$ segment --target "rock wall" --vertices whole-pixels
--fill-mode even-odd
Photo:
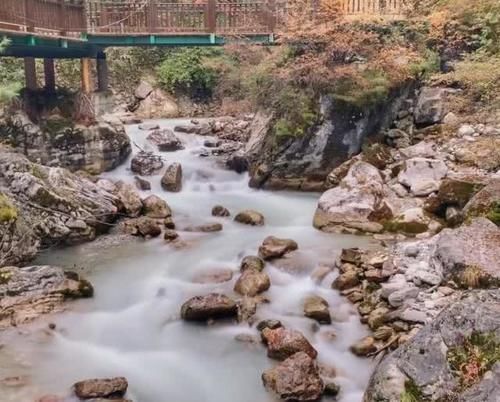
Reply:
[[[30,121],[24,113],[17,113],[2,123],[0,127],[0,136],[26,155],[33,162],[51,166],[63,167],[73,171],[83,170],[93,174],[97,174],[115,168],[127,158],[131,151],[130,141],[121,123],[101,121],[90,126],[74,124],[68,119],[58,116],[52,116],[37,125]]]
[[[272,131],[272,117],[261,113],[259,118],[255,119],[251,138],[246,150],[250,165],[250,186],[271,189],[290,189],[308,191],[319,191],[325,188],[325,179],[330,171],[352,156],[360,152],[363,145],[369,139],[375,141],[382,137],[382,132],[388,128],[402,107],[412,88],[411,83],[391,92],[386,102],[372,106],[362,108],[325,96],[320,99],[320,107],[321,123],[301,138],[290,138],[278,143]]]

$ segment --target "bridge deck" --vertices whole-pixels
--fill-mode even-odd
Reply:
[[[182,0],[178,2],[159,0],[0,0],[0,36],[7,36],[12,41],[5,55],[23,57],[48,57],[55,58],[92,57],[104,48],[111,46],[206,46],[221,45],[230,40],[245,40],[267,44],[273,42],[273,34],[287,12],[290,0]],[[340,0],[342,13],[396,14],[401,12],[404,0]],[[313,18],[320,0],[310,0],[310,13]]]

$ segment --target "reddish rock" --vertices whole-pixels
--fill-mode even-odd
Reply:
[[[289,252],[293,251],[298,249],[298,245],[294,240],[288,239],[281,239],[273,236],[269,236],[264,240],[262,244],[259,248],[259,256],[264,260],[269,260],[282,257]]]
[[[215,293],[214,293],[203,296],[197,296],[190,299],[183,304],[181,308],[181,318],[187,321],[206,321],[210,319],[229,318],[236,318],[238,311],[237,305],[235,301],[224,295]]]
[[[81,381],[74,384],[74,391],[76,396],[81,399],[104,398],[112,398],[117,399],[124,396],[128,387],[128,381],[123,377],[115,377],[117,378],[101,379],[93,379]]]
[[[283,360],[298,352],[304,352],[312,358],[316,358],[317,352],[301,332],[280,327],[281,328],[273,329],[265,328],[262,332],[262,338],[268,349],[268,357],[279,360]]]

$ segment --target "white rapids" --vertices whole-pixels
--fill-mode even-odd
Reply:
[[[320,233],[311,224],[318,194],[258,191],[248,188],[248,176],[224,170],[211,159],[197,156],[206,138],[188,134],[178,134],[187,147],[182,151],[161,154],[170,162],[181,162],[184,171],[183,190],[175,194],[162,191],[159,175],[148,178],[152,183],[152,190],[141,195],[157,194],[166,200],[174,212],[174,220],[178,227],[209,222],[221,222],[224,227],[223,232],[202,234],[178,231],[187,246],[180,248],[165,244],[162,238],[107,247],[87,245],[51,251],[42,255],[37,262],[84,269],[85,276],[95,285],[95,298],[67,304],[70,310],[40,320],[32,325],[6,332],[0,336],[0,402],[33,402],[44,394],[66,395],[74,382],[89,378],[124,376],[129,380],[129,398],[136,402],[269,402],[274,400],[262,386],[261,372],[277,363],[268,359],[264,347],[235,340],[235,336],[242,333],[257,335],[257,330],[247,324],[226,323],[209,326],[186,324],[179,319],[180,305],[190,297],[215,291],[231,296],[241,257],[255,254],[259,245],[267,235],[290,238],[298,242],[305,266],[298,272],[288,272],[268,264],[266,270],[273,284],[267,294],[271,304],[259,306],[258,318],[275,318],[305,334],[319,353],[319,362],[336,368],[336,381],[342,388],[339,402],[360,402],[373,367],[371,360],[357,358],[349,352],[349,346],[368,332],[360,323],[355,308],[330,287],[336,273],[330,273],[319,286],[310,277],[310,273],[320,262],[330,262],[341,248],[368,245],[369,239],[361,237]],[[320,295],[329,302],[334,324],[315,329],[312,320],[303,317],[303,299],[310,294]],[[233,222],[230,218],[212,218],[210,209],[217,204],[225,206],[233,214],[249,207],[263,213],[267,223],[262,227],[250,227]],[[222,284],[196,284],[191,281],[194,275],[215,268],[231,268],[234,272],[233,280]],[[129,162],[104,176],[134,183]],[[129,125],[128,132],[133,142],[142,147],[152,149],[146,140],[147,133]],[[162,128],[170,128],[187,120],[158,120]],[[48,319],[58,326],[53,332],[47,330]],[[336,335],[334,339],[329,334],[333,331]]]

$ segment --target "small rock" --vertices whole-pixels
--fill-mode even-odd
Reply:
[[[346,272],[341,274],[336,278],[332,284],[332,288],[334,289],[341,290],[345,290],[356,286],[360,283],[357,272],[353,271],[348,271]]]
[[[211,212],[212,216],[221,217],[229,217],[230,215],[230,213],[228,209],[220,205],[215,205],[217,206],[214,206]]]
[[[166,242],[170,242],[174,241],[179,238],[179,237],[178,233],[174,230],[170,229],[166,229],[164,233],[164,239]]]
[[[271,329],[276,329],[282,327],[282,323],[278,320],[274,319],[267,319],[259,322],[257,326],[257,330],[261,332],[266,328]]]
[[[316,320],[319,324],[331,324],[331,319],[328,302],[322,298],[318,296],[311,296],[305,299],[304,306],[304,315],[309,318]]]
[[[338,395],[340,391],[340,386],[333,382],[328,382],[330,383],[326,383],[323,394],[327,396],[332,396],[334,397]]]
[[[245,296],[249,296],[252,297],[266,291],[270,288],[271,283],[268,275],[262,272],[256,270],[250,269],[245,269],[235,284],[234,289],[235,292]]]
[[[156,130],[160,128],[158,124],[154,123],[142,123],[144,124],[140,124],[139,127],[140,130],[147,131]]]
[[[151,218],[160,219],[166,218],[171,216],[172,212],[170,208],[165,201],[161,198],[155,195],[150,195],[142,201],[143,207],[144,215]]]
[[[373,338],[376,340],[382,341],[386,341],[391,338],[391,337],[394,333],[394,331],[391,327],[387,326],[381,326],[374,331]]]
[[[172,152],[184,149],[181,141],[171,130],[167,129],[157,130],[148,135],[147,140],[151,142],[157,146],[160,152]]]
[[[319,375],[319,371],[317,366],[313,359],[305,353],[299,352],[288,358],[277,366],[268,370],[263,373],[262,377],[265,388],[275,394],[281,399],[289,401],[315,401],[319,399],[324,390],[324,385]]]
[[[273,236],[269,236],[264,240],[262,244],[259,248],[259,256],[264,260],[269,260],[282,257],[289,252],[293,251],[298,249],[298,245],[294,240],[288,239],[281,239]]]
[[[241,262],[240,267],[240,271],[244,271],[248,269],[252,269],[258,271],[262,271],[265,267],[265,262],[260,258],[256,256],[245,256]]]
[[[390,310],[384,307],[379,307],[370,312],[367,322],[370,328],[370,329],[375,330],[384,324],[387,314]]]
[[[232,318],[236,318],[238,311],[237,305],[235,301],[224,295],[215,293],[212,293],[204,296],[195,296],[184,303],[181,308],[181,318],[187,321],[206,321],[210,319]]]
[[[154,174],[163,168],[163,163],[162,159],[158,156],[147,152],[141,151],[131,159],[131,171],[142,176],[150,176]]]
[[[465,124],[461,126],[460,127],[457,133],[457,134],[462,137],[466,136],[470,136],[474,134],[475,133],[475,129],[471,125]]]
[[[138,189],[144,191],[152,190],[151,189],[151,184],[149,181],[142,178],[138,176],[135,176],[134,179],[135,179],[135,183]]]
[[[177,192],[181,191],[182,187],[182,166],[178,163],[173,163],[167,167],[167,169],[161,180],[161,184],[163,189],[167,191],[173,192]]]
[[[151,218],[145,217],[139,217],[141,218],[136,218],[125,221],[125,229],[126,233],[136,236],[149,237],[157,237],[161,235],[162,231],[156,220]]]
[[[350,347],[351,352],[358,356],[366,356],[377,351],[377,348],[375,344],[375,340],[372,336],[368,336],[364,338],[363,338]]]
[[[246,210],[237,214],[234,219],[237,222],[248,225],[257,226],[263,226],[265,220],[263,215],[256,211],[250,210]]]
[[[295,330],[291,330],[280,327],[281,328],[273,329],[265,328],[262,332],[262,338],[268,349],[268,357],[279,360],[284,360],[298,352],[304,352],[312,358],[316,358],[317,352],[301,332]]]
[[[196,226],[192,226],[184,228],[185,231],[190,232],[202,232],[206,233],[222,231],[223,229],[223,225],[219,223],[209,223],[205,224]]]
[[[123,377],[116,377],[118,378],[102,379],[94,379],[77,382],[73,387],[76,396],[81,399],[104,398],[119,398],[124,396],[128,387],[128,381]]]

